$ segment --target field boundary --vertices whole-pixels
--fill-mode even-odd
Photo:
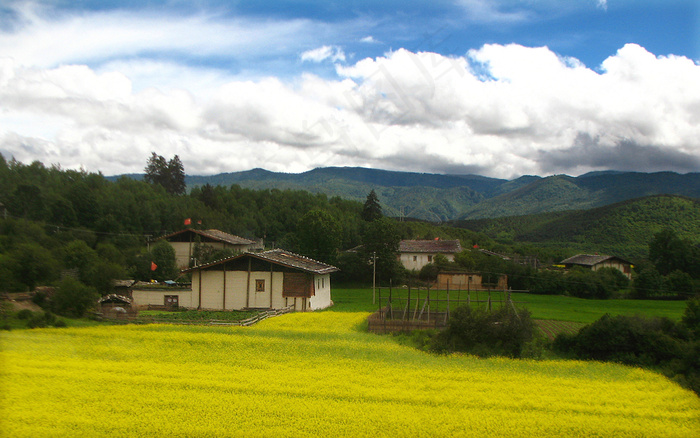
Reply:
[[[147,317],[131,316],[132,315],[113,318],[103,318],[111,322],[127,324],[133,323],[140,324],[162,324],[185,325],[214,326],[251,326],[268,318],[288,313],[294,311],[293,306],[289,306],[282,309],[273,309],[262,311],[251,317],[238,321],[216,320],[217,319],[203,320],[181,320],[166,318],[160,318],[156,316]]]

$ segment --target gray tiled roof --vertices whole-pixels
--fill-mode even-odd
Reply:
[[[280,265],[296,269],[302,270],[306,272],[322,275],[338,271],[339,269],[333,266],[287,251],[280,249],[275,249],[257,253],[252,253],[248,252],[225,259],[220,260],[203,265],[183,270],[184,273],[207,268],[233,260],[246,257],[251,257],[271,262]]]
[[[160,237],[156,240],[166,239],[166,240],[174,236],[188,232],[190,232],[218,241],[236,245],[251,245],[257,242],[238,236],[227,233],[216,229],[200,230],[188,228]]]
[[[580,254],[575,256],[568,258],[560,262],[560,263],[565,265],[569,264],[573,265],[590,266],[594,266],[601,263],[611,259],[616,259],[623,262],[630,263],[624,260],[614,256],[604,255],[596,255]]]
[[[404,253],[458,253],[462,251],[462,248],[459,240],[401,240],[399,247],[399,252]]]

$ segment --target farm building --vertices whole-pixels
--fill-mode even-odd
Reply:
[[[114,318],[124,317],[135,313],[132,307],[132,299],[122,295],[114,294],[110,294],[100,298],[98,301],[101,311],[106,316]]]
[[[444,271],[438,273],[437,282],[437,287],[441,289],[447,289],[449,285],[450,290],[504,290],[508,288],[507,279],[507,275],[495,275],[491,278],[487,277],[480,273],[465,272],[459,271]]]
[[[154,241],[163,240],[168,241],[175,250],[176,260],[176,265],[181,269],[186,269],[195,264],[197,260],[193,260],[197,245],[203,245],[216,250],[229,249],[240,252],[244,252],[262,248],[261,242],[258,242],[237,236],[215,229],[205,230],[200,230],[189,228],[160,237]]]
[[[134,298],[138,305],[162,305],[207,310],[238,310],[250,308],[267,309],[281,309],[292,305],[296,311],[305,311],[322,309],[331,306],[330,273],[337,271],[335,267],[283,250],[276,249],[258,253],[245,253],[204,265],[194,267],[183,271],[192,275],[192,288],[188,290],[150,290],[134,291]]]
[[[606,255],[591,255],[581,254],[566,259],[560,262],[567,270],[575,266],[581,266],[594,271],[603,268],[614,268],[619,270],[629,279],[631,279],[631,270],[633,267],[632,263],[618,257]]]
[[[453,261],[455,255],[463,250],[459,240],[437,240],[402,240],[399,245],[399,260],[406,269],[413,270],[420,270],[426,265],[433,262],[435,256],[439,254],[446,256],[448,260]]]

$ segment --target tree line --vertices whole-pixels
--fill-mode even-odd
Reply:
[[[399,222],[383,215],[380,200],[372,190],[364,203],[304,191],[282,190],[253,190],[234,185],[229,187],[204,185],[183,192],[184,168],[177,156],[167,159],[153,153],[146,164],[144,181],[123,177],[111,180],[98,173],[63,169],[38,162],[26,164],[0,156],[0,202],[4,205],[0,221],[0,283],[5,291],[33,290],[37,285],[57,285],[68,276],[96,294],[111,293],[114,278],[171,280],[178,275],[171,258],[169,244],[146,244],[155,238],[184,228],[183,219],[192,218],[194,227],[217,229],[247,238],[263,238],[267,247],[283,248],[339,267],[335,281],[370,282],[375,270],[379,284],[431,281],[438,270],[455,268],[508,275],[511,287],[542,293],[567,293],[588,298],[607,298],[628,287],[615,271],[572,271],[568,273],[544,271],[466,250],[451,263],[439,257],[421,273],[411,273],[403,269],[396,256],[401,239],[459,239],[467,249],[475,244],[506,253],[535,254],[542,260],[556,262],[570,255],[559,249],[550,249],[519,244],[511,246],[500,243],[479,232],[415,221]],[[639,271],[632,289],[641,298],[677,291],[698,291],[698,247],[666,231],[658,237],[650,251],[650,260],[638,263]],[[151,271],[151,262],[160,268]]]

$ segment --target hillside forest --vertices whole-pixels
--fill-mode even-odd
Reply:
[[[236,185],[222,186],[203,185],[184,190],[184,167],[177,157],[168,161],[154,153],[146,164],[147,178],[140,180],[124,177],[111,181],[99,173],[63,169],[38,162],[27,164],[0,157],[0,279],[3,291],[28,291],[40,286],[58,286],[53,305],[56,312],[81,316],[97,295],[111,293],[114,279],[188,281],[177,273],[169,244],[152,242],[155,238],[184,228],[184,219],[190,218],[194,227],[220,230],[243,237],[263,239],[266,248],[284,248],[340,267],[335,281],[367,284],[372,278],[371,258],[376,255],[376,272],[378,284],[432,281],[440,269],[481,271],[486,275],[508,274],[510,288],[545,294],[568,294],[586,298],[633,297],[687,297],[699,291],[700,253],[697,226],[700,221],[700,208],[696,199],[674,196],[649,197],[591,210],[486,220],[436,224],[422,221],[389,219],[382,212],[382,200],[371,190],[364,203],[300,190],[246,189]],[[405,271],[395,259],[400,239],[436,239],[459,239],[464,250],[452,263],[441,257],[418,273]],[[599,251],[630,259],[636,267],[632,283],[614,270],[564,272],[547,268],[576,253]],[[480,252],[476,248],[509,255],[509,260]],[[220,258],[227,254],[205,254],[201,257]]]

